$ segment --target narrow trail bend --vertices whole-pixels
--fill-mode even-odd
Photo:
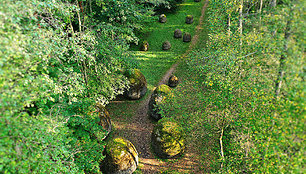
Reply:
[[[197,173],[201,173],[199,166],[199,162],[197,153],[193,152],[193,148],[187,148],[187,149],[183,157],[179,159],[172,162],[165,162],[161,160],[156,159],[150,148],[151,144],[151,134],[154,125],[152,121],[147,114],[148,112],[148,104],[151,97],[148,97],[140,103],[138,108],[134,111],[135,116],[133,116],[129,122],[131,124],[127,124],[122,121],[118,120],[112,121],[116,129],[114,132],[114,135],[123,137],[131,141],[135,146],[139,154],[140,166],[142,173],[147,174],[154,173],[158,173],[165,170],[170,169],[184,173],[188,173],[192,172]],[[181,60],[189,54],[194,48],[198,42],[200,33],[202,29],[205,12],[208,6],[209,0],[206,0],[201,12],[201,16],[199,19],[199,24],[197,25],[195,34],[193,37],[189,47],[187,51],[181,56]],[[158,85],[165,84],[171,75],[175,70],[179,64],[180,60],[171,67],[161,79]]]

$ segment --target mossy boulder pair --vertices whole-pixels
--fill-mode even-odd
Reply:
[[[190,42],[192,37],[191,38],[191,34],[187,32],[185,34],[184,32],[183,38],[183,42]],[[182,38],[182,31],[180,29],[176,29],[174,32],[174,38],[178,38],[176,39],[181,38]]]
[[[136,149],[133,144],[129,141],[125,139],[121,138],[116,138],[112,140],[106,145],[104,152],[105,158],[102,162],[100,167],[101,167],[102,172],[108,174],[132,174],[136,169],[138,165],[139,161],[138,157],[138,153]]]
[[[183,153],[185,149],[185,142],[182,128],[175,122],[168,118],[164,118],[160,120],[159,121],[155,127],[154,127],[151,138],[152,140],[152,148],[153,150],[156,154],[157,155],[162,158],[170,158],[175,157]]]
[[[128,79],[130,83],[130,88],[127,90],[126,90],[124,94],[126,98],[133,100],[137,100],[141,98],[146,94],[147,90],[147,82],[145,76],[139,71],[141,70],[135,69],[130,69],[132,70],[127,70],[125,73],[125,75]]]

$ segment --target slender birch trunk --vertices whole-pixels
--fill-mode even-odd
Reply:
[[[231,14],[228,14],[228,36],[230,39],[231,35]]]
[[[275,94],[276,99],[278,98],[280,93],[283,81],[283,79],[285,72],[285,64],[288,54],[288,44],[290,39],[291,33],[291,29],[292,17],[291,15],[293,11],[293,6],[290,10],[289,18],[286,24],[285,34],[284,39],[284,44],[283,48],[284,52],[281,54],[280,61],[279,71],[278,76],[276,81]]]
[[[239,20],[239,26],[240,40],[240,45],[242,45],[242,40],[243,26],[243,8],[244,0],[241,0],[241,2],[239,12],[239,17],[240,15]]]
[[[276,7],[277,1],[278,0],[272,0],[271,3],[271,7]]]
[[[263,0],[260,0],[260,5],[258,13],[259,15],[259,29],[261,26],[261,19],[262,21],[261,14],[262,16],[261,12],[262,14]]]

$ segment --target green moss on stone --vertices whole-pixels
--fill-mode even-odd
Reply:
[[[163,84],[159,86],[155,89],[155,92],[158,94],[166,94],[166,95],[170,94],[171,90],[171,88],[167,85]]]
[[[138,154],[135,147],[134,146],[131,142],[123,138],[115,138],[108,143],[105,149],[106,157],[103,161],[101,167],[103,172],[106,173],[131,173],[135,171],[137,167],[138,163]]]
[[[135,69],[131,70],[129,70],[125,73],[130,82],[133,86],[136,86],[146,82],[146,81],[143,75],[140,71],[141,70]]]
[[[185,143],[183,135],[183,131],[181,127],[175,122],[168,118],[162,118],[154,128],[152,136],[153,140],[152,138],[153,147],[158,156],[169,158],[167,157],[172,157],[177,155],[183,152],[185,147]]]
[[[118,159],[122,158],[121,157],[121,154],[123,154],[122,151],[126,152],[127,151],[127,147],[129,146],[126,140],[125,140],[121,138],[116,138],[114,139],[108,144],[106,149],[108,154],[111,154],[112,157]]]

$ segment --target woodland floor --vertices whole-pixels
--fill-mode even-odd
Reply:
[[[187,147],[187,149],[183,156],[175,159],[160,159],[154,155],[151,149],[151,133],[156,122],[148,116],[148,105],[153,89],[148,90],[148,94],[141,100],[135,101],[120,100],[111,102],[109,109],[111,114],[112,122],[114,126],[114,130],[111,134],[110,138],[119,136],[127,139],[133,143],[139,154],[139,165],[137,171],[134,173],[145,173],[145,174],[166,172],[173,173],[203,173],[203,171],[200,162],[200,154],[190,143]],[[165,84],[171,75],[177,68],[181,60],[189,54],[195,47],[198,43],[203,24],[206,9],[207,9],[209,1],[207,0],[203,4],[201,14],[192,39],[188,49],[181,55],[179,59],[175,61],[169,70],[163,75],[158,84]]]

